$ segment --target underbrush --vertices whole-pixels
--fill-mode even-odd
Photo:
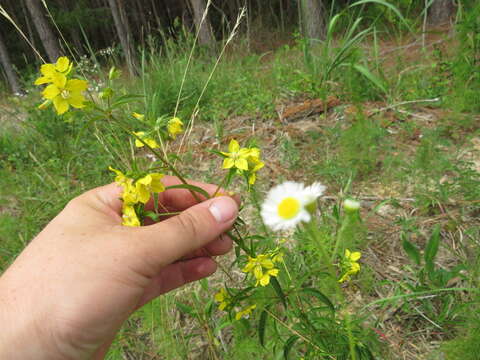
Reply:
[[[118,95],[135,94],[122,114],[129,125],[138,126],[129,113],[144,112],[146,125],[159,127],[166,117],[178,116],[195,125],[185,149],[172,157],[185,169],[198,156],[198,148],[223,149],[231,138],[253,138],[248,145],[262,148],[266,165],[259,177],[259,191],[244,211],[252,229],[263,229],[255,208],[264,190],[280,180],[290,179],[308,182],[319,179],[328,187],[327,196],[319,204],[319,233],[312,237],[305,228],[287,234],[286,241],[261,232],[259,251],[274,244],[283,246],[285,261],[278,280],[287,286],[280,292],[274,286],[245,298],[263,310],[239,320],[218,311],[213,295],[227,279],[221,274],[153,301],[134,315],[123,328],[107,358],[162,358],[171,359],[203,358],[216,359],[346,358],[416,359],[423,355],[443,353],[447,359],[474,359],[478,351],[478,319],[468,318],[478,306],[480,183],[478,168],[479,101],[478,54],[478,18],[467,13],[459,26],[459,44],[455,54],[441,49],[422,49],[422,58],[406,63],[402,57],[382,55],[377,30],[352,21],[343,33],[332,19],[327,41],[318,45],[297,37],[295,46],[283,46],[271,54],[230,56],[219,62],[215,73],[216,60],[205,48],[194,52],[190,61],[186,44],[170,44],[167,50],[152,49],[144,54],[139,79],[122,79],[109,87]],[[104,119],[88,120],[78,113],[61,118],[31,105],[39,100],[33,94],[18,107],[25,119],[5,128],[0,135],[0,269],[4,270],[28,242],[73,197],[90,188],[112,181],[107,167],[120,158],[127,162],[134,148],[127,135],[114,133]],[[322,257],[340,258],[347,248],[362,251],[361,272],[344,286],[325,276],[330,270]],[[277,109],[313,99],[326,100],[327,95],[336,95],[341,105],[303,116],[301,120],[278,119]],[[218,171],[211,156],[188,175],[218,181]],[[357,198],[362,205],[358,218],[351,223],[342,206],[346,198]],[[234,276],[231,286],[247,284],[241,272],[232,270],[239,260],[231,257],[221,262]],[[233,44],[232,53],[243,51],[243,43]],[[97,76],[105,86],[108,76],[101,71]],[[245,189],[236,182],[231,183],[233,190]],[[393,58],[393,68],[384,65]],[[364,46],[370,39],[374,46]]]

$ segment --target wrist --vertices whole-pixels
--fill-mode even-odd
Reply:
[[[21,298],[20,292],[17,293],[16,288],[9,288],[4,278],[0,278],[0,324],[2,324],[2,330],[0,333],[0,359],[5,360],[31,360],[58,359],[53,353],[53,349],[42,332],[42,328],[34,312],[31,307],[25,305],[27,301]]]

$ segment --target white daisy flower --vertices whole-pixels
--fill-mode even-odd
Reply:
[[[269,192],[262,206],[261,215],[265,224],[275,231],[280,230],[284,230],[295,227],[299,222],[309,222],[311,219],[311,213],[316,207],[316,200],[325,191],[325,186],[317,182],[305,187],[304,184],[290,181],[288,181],[272,188]]]

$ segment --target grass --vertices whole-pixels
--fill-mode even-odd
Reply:
[[[266,55],[246,54],[241,42],[232,44],[200,102],[196,125],[179,157],[181,168],[192,177],[217,182],[220,160],[204,148],[225,149],[231,137],[245,143],[249,138],[261,148],[267,164],[259,175],[259,194],[284,180],[323,181],[329,190],[321,202],[322,224],[319,240],[331,251],[339,235],[345,237],[344,246],[362,249],[361,274],[342,289],[349,305],[345,311],[331,318],[318,294],[310,295],[311,313],[323,315],[315,320],[318,333],[312,340],[340,358],[348,358],[349,335],[357,338],[380,359],[427,359],[442,355],[447,359],[467,359],[478,351],[478,322],[467,318],[480,303],[473,292],[459,289],[478,288],[480,189],[479,102],[471,93],[477,84],[474,76],[465,79],[472,49],[450,37],[424,50],[415,45],[405,59],[396,42],[381,41],[370,47],[371,31],[349,48],[348,61],[333,62],[348,37],[337,43],[332,35],[333,54],[299,41],[293,46],[284,46]],[[112,181],[107,167],[121,158],[126,161],[128,150],[117,145],[126,139],[120,135],[99,134],[100,127],[91,126],[78,114],[70,118],[56,118],[51,111],[39,111],[31,106],[39,100],[34,93],[22,101],[1,104],[15,120],[10,124],[1,118],[0,157],[0,270],[4,270],[34,235],[73,197],[87,189]],[[235,322],[216,309],[212,296],[226,280],[220,272],[209,279],[157,299],[128,319],[107,358],[178,359],[245,359],[252,358],[279,359],[304,357],[309,342],[302,343],[291,334],[304,331],[305,323],[295,324],[295,329],[269,318],[264,325],[265,338],[264,347],[258,342],[259,313]],[[131,105],[127,112],[147,108],[147,121],[153,126],[159,117],[173,115],[188,55],[184,47],[171,45],[167,53],[159,54],[152,50],[145,58],[142,76],[134,81],[125,79],[113,90],[147,93],[146,99]],[[286,240],[286,269],[280,276],[284,280],[336,296],[331,286],[319,280],[319,274],[326,272],[319,244],[299,230]],[[209,55],[198,50],[186,79],[178,113],[183,119],[191,118],[200,94],[214,64]],[[326,94],[338,96],[340,104],[330,109],[311,111],[293,120],[279,119],[277,111],[313,98],[324,99]],[[346,195],[362,200],[361,220],[339,233],[342,216],[339,204]],[[252,229],[261,228],[252,205],[243,209],[243,216]],[[468,37],[472,27],[464,26],[457,36]],[[225,268],[231,268],[234,257],[221,260]],[[243,276],[233,271],[234,280],[241,284]],[[356,70],[352,64],[361,64],[368,72]],[[242,191],[240,185],[234,182],[233,189]],[[270,310],[275,316],[281,305]],[[362,347],[357,353],[368,358]],[[253,298],[259,305],[266,300]],[[410,296],[417,291],[425,296]]]

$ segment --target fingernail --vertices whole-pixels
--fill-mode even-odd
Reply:
[[[230,221],[237,215],[238,207],[235,201],[228,197],[219,197],[212,202],[209,207],[210,212],[217,222],[222,223]]]

